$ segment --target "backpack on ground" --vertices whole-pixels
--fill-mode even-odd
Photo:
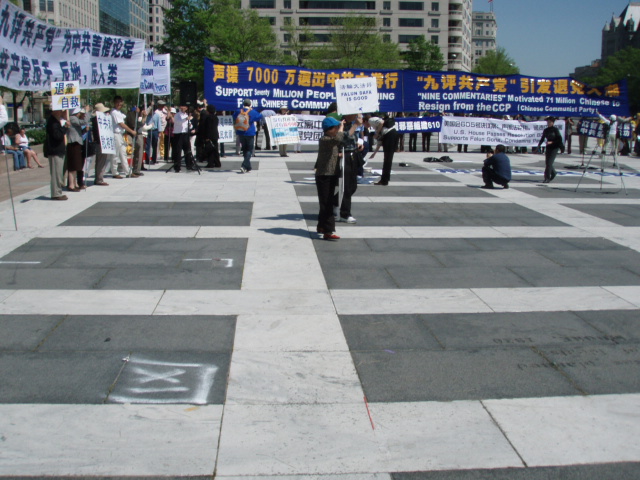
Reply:
[[[246,132],[250,128],[251,124],[250,119],[250,114],[251,108],[247,108],[247,111],[241,110],[240,111],[235,120],[234,125],[235,130]]]

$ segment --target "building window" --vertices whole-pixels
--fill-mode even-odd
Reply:
[[[431,19],[431,28],[439,28],[439,19]]]
[[[439,37],[438,35],[434,35],[432,36],[431,37],[431,43],[435,44],[433,45],[438,45],[439,43]]]
[[[432,2],[431,7],[431,11],[436,12],[440,11],[439,10],[439,2]]]
[[[330,9],[349,10],[375,10],[375,1],[369,1],[351,0],[343,1],[321,0],[300,0],[300,9],[321,9],[326,10]]]
[[[423,19],[421,18],[400,18],[399,21],[399,26],[402,27],[422,27],[424,26]]]
[[[384,1],[383,4],[383,10],[391,10],[391,2],[389,1]]]
[[[286,9],[291,9],[292,7],[291,0],[284,0],[283,4],[283,8]]]
[[[422,2],[401,2],[403,1],[399,2],[399,10],[420,10],[420,11],[424,10],[424,3]]]
[[[50,12],[54,12],[54,1],[52,0],[47,0],[47,11]]]
[[[250,8],[255,9],[271,9],[275,8],[275,0],[250,0]]]
[[[283,37],[285,43],[289,43],[291,36],[292,35],[288,34],[285,33]]]
[[[475,54],[477,57],[482,56],[482,52],[481,50],[477,50],[475,53]]]
[[[384,44],[385,43],[391,43],[391,36],[389,34],[385,34],[382,36]]]
[[[414,40],[419,38],[421,36],[417,35],[399,35],[398,38],[398,43],[403,44],[407,44]]]
[[[308,25],[313,26],[327,26],[332,25],[332,21],[331,17],[299,17],[299,24],[302,26]]]
[[[385,17],[384,19],[383,17],[383,27],[390,27],[391,25],[391,19],[389,17]]]

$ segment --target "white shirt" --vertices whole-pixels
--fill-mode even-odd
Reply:
[[[185,112],[179,111],[174,116],[174,134],[188,133],[189,129],[188,125],[189,123],[189,114]]]
[[[115,133],[123,134],[126,130],[119,125],[121,123],[125,123],[125,115],[121,112],[117,110],[113,109],[111,112],[112,120],[113,118],[114,133]]]

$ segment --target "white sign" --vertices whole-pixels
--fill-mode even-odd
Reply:
[[[74,29],[60,28],[44,22],[28,14],[7,0],[0,0],[0,85],[22,91],[34,91],[45,90],[51,82],[66,81],[78,81],[83,89],[110,88],[139,88],[145,40],[105,34],[86,29]]]
[[[490,145],[521,146],[534,147],[538,145],[543,131],[547,126],[547,121],[526,122],[515,120],[502,120],[486,118],[444,116],[442,120],[442,125],[439,143],[481,145]],[[554,123],[564,138],[565,134],[565,120],[559,120]]]
[[[106,154],[116,154],[115,145],[114,132],[112,118],[111,114],[95,111],[98,125],[99,136],[100,136],[101,153]]]
[[[158,96],[170,95],[170,54],[154,54],[153,50],[145,50],[142,68],[140,86],[140,93],[143,94],[149,93]]]
[[[236,139],[235,136],[234,121],[232,115],[228,115],[224,116],[218,116],[219,124],[218,122],[219,143],[235,143]]]
[[[300,138],[298,132],[298,123],[297,118],[293,115],[273,115],[264,119],[266,123],[274,146],[277,146],[291,144],[296,144],[300,142]]]
[[[319,139],[323,136],[322,123],[325,117],[321,115],[300,115],[296,114],[295,116],[297,120],[298,128],[298,134],[300,139],[299,143],[309,145],[318,145]]]
[[[353,114],[360,114],[379,111],[379,104],[377,86],[377,81],[375,77],[361,77],[359,78],[339,79],[335,81],[338,113],[342,115]]]
[[[63,81],[59,82],[52,82],[50,90],[52,99],[51,104],[52,110],[72,110],[81,106],[80,97],[80,89],[79,82],[75,81],[70,81],[68,82]]]

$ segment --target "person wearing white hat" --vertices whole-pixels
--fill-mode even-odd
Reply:
[[[67,144],[66,148],[67,158],[67,189],[71,192],[77,192],[81,190],[77,180],[77,173],[83,169],[84,161],[82,152],[83,140],[83,135],[88,127],[87,123],[84,118],[84,110],[78,107],[71,111],[69,119],[70,127],[67,133]]]

